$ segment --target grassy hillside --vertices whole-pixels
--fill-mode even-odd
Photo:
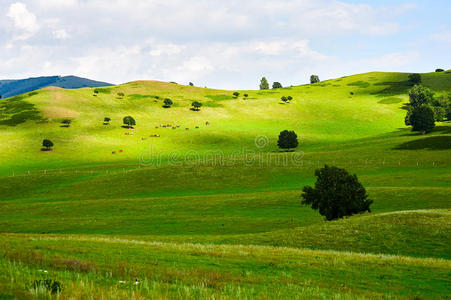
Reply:
[[[449,277],[450,269],[451,123],[438,123],[434,131],[426,135],[413,133],[404,125],[405,105],[408,101],[408,74],[371,72],[308,85],[263,91],[241,91],[238,98],[233,97],[233,91],[215,90],[154,81],[139,81],[112,87],[69,90],[50,88],[2,100],[0,106],[0,185],[0,263],[0,296],[46,297],[44,292],[30,286],[35,279],[50,278],[63,282],[65,288],[60,297],[86,298],[90,294],[112,298],[253,298],[344,298],[445,298],[451,294]],[[314,183],[314,170],[325,164],[335,165],[356,173],[374,202],[371,213],[327,223],[315,210],[299,205],[302,186]],[[439,95],[451,94],[451,72],[422,74],[423,83]],[[277,136],[284,129],[295,130],[300,138],[300,145],[295,152],[277,152]],[[122,117],[132,115],[137,123],[134,129],[122,128]],[[43,138],[53,140],[53,151],[41,151]],[[189,110],[194,99],[204,104],[200,111]],[[173,108],[162,108],[165,97],[174,100]],[[291,103],[281,104],[280,96],[293,96]],[[71,127],[62,127],[62,119],[72,119]],[[103,125],[104,116],[112,119],[109,125]],[[137,276],[142,284],[132,284]]]

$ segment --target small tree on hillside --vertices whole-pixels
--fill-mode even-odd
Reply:
[[[191,82],[189,82],[189,86],[193,86],[195,85]]]
[[[318,169],[314,172],[317,179],[314,187],[308,186],[303,187],[302,204],[310,206],[313,210],[318,210],[321,215],[325,216],[326,220],[332,220],[341,218],[366,211],[371,212],[370,207],[373,201],[368,199],[365,189],[359,181],[356,175],[349,174],[346,170],[339,168],[326,166],[322,169]]]
[[[287,99],[289,101],[290,101],[294,98],[292,96],[288,96]]]
[[[69,119],[64,119],[63,121],[62,119],[62,124],[64,124],[64,127],[70,127],[70,124],[73,122]]]
[[[129,116],[127,116],[123,118],[123,122],[129,129],[136,125],[136,122],[133,117]]]
[[[444,72],[444,69],[439,68],[434,71],[436,72]]]
[[[249,95],[247,94],[243,94],[244,98],[248,98]]]
[[[164,104],[163,107],[168,108],[169,108],[173,105],[173,101],[171,99],[167,98],[164,100]]]
[[[422,131],[423,133],[430,132],[435,126],[435,117],[434,112],[430,106],[425,104],[424,104],[419,107],[413,108],[410,115],[409,121],[412,126],[412,131]]]
[[[50,148],[54,146],[53,142],[47,139],[44,139],[42,143],[42,146],[46,148],[47,151],[50,150],[52,149]]]
[[[201,106],[202,106],[202,103],[198,102],[199,101],[195,101],[191,104],[192,106],[194,111],[199,111]]]
[[[104,123],[103,121],[104,125],[109,125],[109,122],[112,120],[108,117],[105,117],[104,119]]]
[[[280,132],[278,140],[278,146],[280,149],[284,149],[288,151],[297,147],[298,143],[297,134],[293,131],[283,130],[285,131]]]
[[[264,90],[269,89],[269,84],[266,78],[264,77],[262,77],[260,84],[260,90]]]
[[[237,97],[241,94],[238,92],[234,92],[233,95],[235,98],[239,98]]]
[[[282,96],[281,99],[282,102],[287,103],[288,99],[286,96]]]
[[[411,74],[408,76],[409,82],[412,85],[416,85],[421,83],[421,75],[417,73],[413,73],[415,74]]]
[[[280,82],[274,82],[272,86],[273,89],[282,88],[282,86]]]
[[[312,84],[320,82],[319,76],[317,75],[311,75],[310,78],[310,83]]]

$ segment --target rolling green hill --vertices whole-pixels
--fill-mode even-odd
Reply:
[[[47,292],[30,287],[34,279],[51,278],[61,281],[65,287],[61,298],[85,298],[91,294],[111,298],[274,298],[343,299],[354,298],[445,298],[451,294],[450,271],[451,125],[449,121],[438,123],[434,131],[426,135],[411,132],[404,124],[409,87],[408,74],[372,72],[306,85],[261,91],[241,91],[236,99],[231,91],[208,89],[154,81],[139,81],[111,87],[68,90],[53,87],[0,100],[0,162],[0,275],[0,297],[47,297]],[[314,170],[326,164],[338,166],[357,174],[373,201],[372,212],[328,223],[315,211],[300,205],[300,192],[303,186],[314,182]],[[451,94],[451,71],[422,74],[423,83],[439,96]],[[277,135],[284,129],[295,130],[301,143],[295,152],[278,152]],[[122,128],[122,117],[132,115],[137,123],[134,129]],[[53,151],[40,151],[44,137],[54,142]],[[193,100],[204,103],[200,111],[189,110]],[[172,108],[163,108],[164,98],[173,99]],[[294,100],[284,105],[280,96],[292,96]],[[65,119],[73,120],[69,128],[60,123]],[[102,124],[105,117],[111,117],[110,125]],[[139,277],[140,285],[132,284]]]

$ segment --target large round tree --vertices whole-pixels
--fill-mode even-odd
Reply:
[[[123,118],[123,122],[128,128],[132,128],[135,124],[136,126],[136,122],[133,117],[129,116],[127,116]]]
[[[328,220],[332,220],[341,218],[366,211],[370,212],[370,206],[373,201],[368,199],[365,189],[359,181],[356,175],[351,175],[345,170],[334,166],[330,167],[326,165],[323,169],[318,169],[314,172],[317,179],[314,187],[308,186],[303,187],[302,204],[311,206],[312,209],[316,210]]]
[[[289,150],[297,147],[298,143],[297,134],[293,131],[283,130],[285,131],[280,132],[278,140],[278,147],[282,149]]]

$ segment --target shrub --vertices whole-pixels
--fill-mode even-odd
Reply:
[[[273,89],[282,88],[282,86],[280,82],[274,82],[272,86]]]
[[[439,68],[434,71],[436,72],[444,72],[444,69]]]
[[[249,95],[247,94],[243,94],[243,95],[246,99]]]
[[[319,76],[317,75],[311,75],[310,78],[310,83],[312,84],[320,82]]]
[[[417,131],[428,132],[432,130],[435,126],[435,117],[434,112],[430,106],[425,104],[424,104],[419,107],[416,107],[412,109],[411,114],[409,119],[410,123],[412,126],[412,131]]]
[[[124,97],[126,95],[122,92],[120,92],[116,94],[120,97]]]
[[[416,85],[421,83],[421,75],[417,73],[413,73],[415,74],[410,74],[408,77],[409,81],[411,85]]]
[[[191,102],[193,103],[191,104],[193,108],[193,110],[197,111],[201,109],[200,108],[202,105],[203,104],[197,101],[193,101],[195,102]]]
[[[332,166],[332,167],[325,165],[323,169],[318,169],[314,172],[317,179],[314,187],[308,186],[303,187],[302,204],[310,206],[313,210],[318,210],[321,215],[325,216],[326,220],[333,220],[341,218],[366,211],[370,212],[370,206],[373,201],[368,199],[365,189],[359,181],[356,175],[350,175],[346,170]]]
[[[111,120],[111,118],[107,117],[105,117],[104,120],[104,124],[108,124]]]
[[[240,94],[239,92],[234,92],[233,95],[236,99]]]
[[[298,142],[297,135],[294,131],[283,130],[285,131],[280,132],[278,140],[278,146],[280,149],[284,149],[289,150],[298,146]]]
[[[289,101],[290,101],[294,98],[292,96],[288,96],[287,99]]]
[[[189,82],[189,86],[193,86],[195,85],[191,82]]]

